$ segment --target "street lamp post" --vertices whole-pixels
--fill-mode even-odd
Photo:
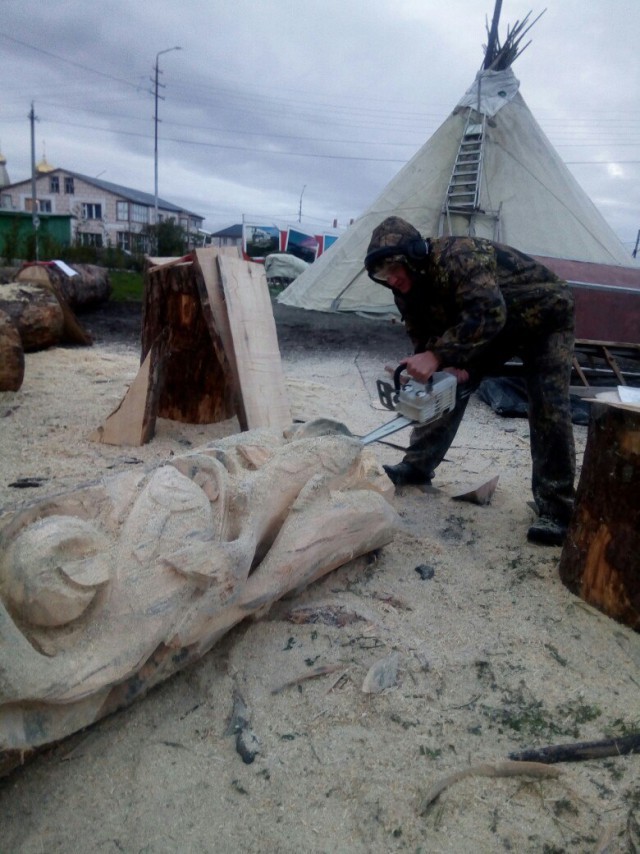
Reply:
[[[155,65],[155,77],[154,94],[155,104],[154,127],[154,209],[155,215],[154,224],[156,228],[156,245],[157,243],[158,209],[158,120],[159,82],[159,56],[169,52],[182,49],[181,47],[177,46],[157,52],[156,56]]]
[[[304,185],[301,192],[299,201],[299,205],[298,222],[301,222],[302,214],[302,197],[306,188],[306,185]]]
[[[35,260],[39,261],[38,235],[38,231],[40,223],[40,219],[38,215],[38,207],[36,183],[35,139],[35,135],[34,124],[36,120],[33,101],[32,100],[29,116],[31,128],[31,191],[32,219],[34,238]]]

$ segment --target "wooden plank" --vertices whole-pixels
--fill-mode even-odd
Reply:
[[[160,343],[151,347],[134,380],[119,405],[107,418],[103,426],[99,427],[89,436],[89,440],[112,445],[140,446],[148,442],[154,436],[159,389],[158,374],[162,360],[159,355]]]
[[[237,367],[240,387],[248,429],[269,427],[284,428],[291,423],[290,405],[287,397],[274,317],[263,267],[221,253],[217,258],[221,277]]]

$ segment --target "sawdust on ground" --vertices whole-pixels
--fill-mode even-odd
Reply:
[[[295,598],[277,603],[265,618],[236,626],[210,654],[128,709],[92,726],[0,781],[0,850],[10,852],[354,852],[556,852],[637,851],[640,844],[640,756],[627,756],[561,765],[558,779],[470,776],[449,785],[424,814],[423,801],[428,789],[444,777],[480,763],[494,763],[523,748],[600,738],[640,729],[640,636],[601,615],[566,591],[558,576],[559,549],[528,545],[524,534],[532,518],[527,422],[501,419],[474,398],[458,436],[431,489],[405,488],[394,499],[402,523],[395,540],[375,558],[346,565]],[[154,441],[141,448],[120,448],[88,442],[88,435],[118,404],[138,368],[137,316],[113,319],[108,308],[84,318],[97,340],[93,348],[59,348],[27,355],[26,379],[20,392],[0,394],[0,506],[6,510],[101,475],[149,463],[237,430],[235,419],[216,425],[186,425],[160,420]],[[376,400],[375,381],[385,363],[407,355],[406,338],[399,325],[274,307],[293,415],[297,418],[335,417],[360,436],[389,418]],[[236,694],[243,698],[260,753],[245,765],[227,728]],[[363,693],[362,685],[372,665],[393,655],[399,666],[395,684],[380,694]],[[497,475],[501,478],[489,507],[454,501],[452,497]],[[396,462],[402,452],[381,444],[373,446],[381,462]],[[333,672],[272,692],[326,664]],[[300,607],[315,608],[315,622],[300,622]],[[575,427],[580,462],[587,428]],[[24,490],[10,484],[26,480],[41,485]],[[390,440],[407,444],[402,432]]]

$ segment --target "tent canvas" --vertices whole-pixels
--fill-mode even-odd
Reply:
[[[364,271],[363,261],[373,229],[384,219],[393,214],[407,219],[426,237],[448,234],[481,236],[509,244],[531,255],[613,266],[640,269],[551,145],[519,92],[519,82],[509,66],[500,70],[481,70],[469,90],[441,126],[334,245],[280,295],[279,302],[292,306],[323,311],[350,311],[376,315],[397,314],[390,291],[371,282]],[[446,213],[449,185],[468,120],[482,123],[484,147],[477,202],[472,213],[461,215]]]

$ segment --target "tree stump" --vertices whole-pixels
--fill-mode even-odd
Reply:
[[[611,617],[640,631],[640,409],[614,404],[593,402],[582,470],[577,492],[575,509],[561,557],[559,569],[561,579],[570,590]]]
[[[167,356],[163,365],[163,381],[158,403],[157,416],[181,422],[197,424],[215,423],[230,418],[235,414],[234,391],[230,370],[220,343],[212,340],[212,331],[205,316],[191,263],[153,267],[146,272],[143,310],[141,363],[145,359],[153,344],[163,332],[167,335],[166,350]]]
[[[4,312],[0,310],[0,391],[18,391],[22,384],[24,377],[25,364],[24,353],[19,333],[11,318]]]

